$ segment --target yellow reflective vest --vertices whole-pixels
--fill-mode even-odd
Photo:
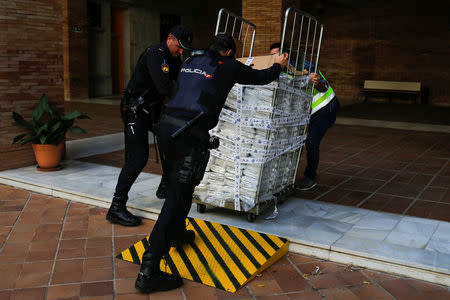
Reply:
[[[335,96],[335,94],[331,86],[327,83],[328,87],[328,88],[325,92],[321,92],[315,88],[313,90],[313,99],[311,109],[311,114],[313,114],[329,103]],[[319,70],[319,74],[326,80],[322,73]]]

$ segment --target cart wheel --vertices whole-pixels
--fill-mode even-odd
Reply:
[[[248,213],[247,216],[247,221],[251,223],[251,222],[255,221],[256,217],[256,215],[252,213]]]
[[[206,205],[197,203],[197,212],[202,213],[204,213],[206,209]]]

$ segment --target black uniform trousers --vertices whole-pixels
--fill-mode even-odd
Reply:
[[[185,220],[190,210],[192,203],[192,197],[196,183],[191,181],[186,183],[180,182],[180,168],[186,156],[190,156],[198,147],[200,143],[197,139],[188,132],[183,133],[174,139],[169,136],[178,128],[166,123],[162,122],[157,125],[156,131],[158,135],[160,151],[162,152],[165,158],[165,169],[167,172],[168,180],[167,195],[161,211],[150,235],[150,253],[155,257],[163,256],[169,252],[171,242],[180,238],[186,229]]]
[[[328,129],[334,125],[336,118],[336,113],[339,107],[339,102],[335,96],[327,105],[323,107],[312,115],[310,119],[310,123],[307,138],[305,143],[307,154],[307,164],[306,168],[304,172],[304,176],[312,180],[315,180],[317,175],[317,170],[319,162],[319,155],[320,145],[321,141],[325,134]]]

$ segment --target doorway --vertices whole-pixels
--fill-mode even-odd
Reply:
[[[124,38],[123,21],[124,9],[120,7],[111,6],[111,60],[112,94],[121,94],[125,86],[124,85]]]

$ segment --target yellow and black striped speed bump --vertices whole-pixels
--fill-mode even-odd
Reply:
[[[271,235],[192,218],[188,218],[187,228],[196,232],[195,242],[184,246],[180,253],[173,247],[169,253],[169,257],[162,261],[160,268],[168,273],[175,273],[184,278],[232,292],[236,292],[240,288],[287,253],[289,241],[286,239]],[[116,257],[140,265],[143,253],[149,246],[149,236],[136,243]]]

